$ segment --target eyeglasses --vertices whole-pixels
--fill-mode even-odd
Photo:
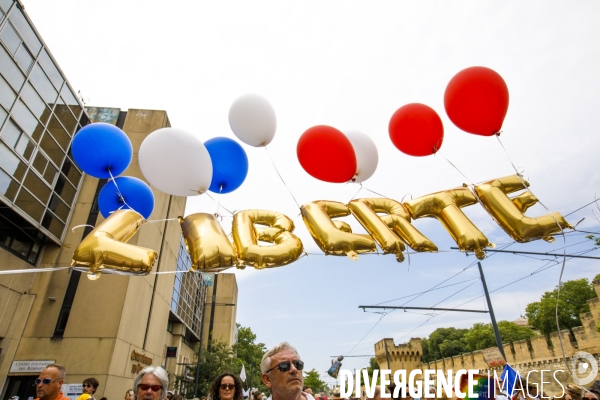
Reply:
[[[43,383],[44,385],[48,385],[49,383],[53,381],[53,379],[47,378],[42,379],[38,378],[34,381],[36,385],[40,385],[38,384]]]
[[[234,390],[235,388],[235,384],[221,384],[220,387],[220,389],[225,390]]]
[[[138,384],[137,388],[143,390],[141,391],[146,391],[151,388],[153,392],[157,392],[162,389],[162,386],[160,385],[154,385],[142,384]]]
[[[276,368],[278,368],[280,372],[285,372],[290,370],[291,366],[292,363],[296,369],[301,371],[304,367],[304,362],[300,360],[295,360],[291,362],[289,361],[283,361],[278,364],[274,367],[267,371],[265,372],[268,373],[272,371]]]

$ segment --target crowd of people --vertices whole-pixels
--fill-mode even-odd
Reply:
[[[262,382],[270,392],[270,396],[266,399],[264,393],[257,391],[249,394],[243,390],[241,378],[230,372],[223,373],[216,378],[209,389],[208,395],[201,400],[245,400],[245,394],[251,396],[251,400],[341,400],[338,394],[328,399],[324,393],[314,394],[311,388],[304,386],[303,370],[304,364],[297,350],[285,341],[265,352],[260,365]],[[161,367],[146,367],[134,378],[133,389],[128,389],[123,400],[183,400],[182,396],[169,391],[169,374]],[[43,370],[35,381],[37,400],[67,400],[61,390],[66,372],[63,366],[56,364],[50,364]],[[600,380],[593,383],[589,389],[576,385],[567,385],[563,394],[557,397],[538,392],[536,386],[528,386],[522,381],[523,395],[519,394],[519,400],[547,399],[562,400],[600,400]],[[94,395],[100,383],[94,377],[83,380],[82,395],[76,400],[95,400]],[[395,386],[391,385],[385,389],[387,397],[396,400],[419,400],[409,396],[401,397],[401,392],[395,393]],[[379,400],[383,398],[380,387],[376,386],[372,399]],[[497,394],[496,400],[508,400],[505,395]],[[437,400],[449,400],[446,396]],[[108,400],[104,396],[99,400]]]

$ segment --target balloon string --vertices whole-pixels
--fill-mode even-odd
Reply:
[[[349,202],[353,200],[360,192],[363,188],[362,183],[359,182],[360,187],[358,191],[352,196]]]
[[[470,182],[473,187],[474,185],[470,179],[459,169],[448,159],[444,156],[440,156],[442,157],[463,176],[466,180]],[[437,156],[437,153],[435,153],[435,156]]]
[[[220,208],[221,197],[222,193],[223,185],[220,185],[219,190],[219,194],[218,198],[217,209],[215,215],[216,216],[220,215],[219,214]]]
[[[146,220],[146,222],[151,223],[155,223],[167,221],[177,221],[180,219],[176,218],[169,218],[165,219],[151,220]]]
[[[112,181],[116,188],[119,199],[123,204],[118,210],[122,209],[125,206],[130,209],[136,212],[138,211],[136,210],[132,207],[125,201],[124,197],[121,192],[120,189],[116,183],[115,179],[109,169],[108,171]],[[139,212],[137,213],[141,215]],[[146,220],[146,218],[143,219]]]
[[[299,209],[301,207],[293,194],[284,180],[278,170],[272,158],[271,157],[267,146],[264,146],[264,147],[273,166],[276,172],[281,180],[293,199]]]
[[[216,201],[208,192],[203,193],[206,195],[212,200],[216,203],[217,203],[217,199]],[[227,211],[228,212],[232,215],[234,215],[234,212],[233,212],[229,210],[225,207],[221,205],[220,207]]]

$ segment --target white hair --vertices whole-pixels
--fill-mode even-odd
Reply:
[[[169,384],[168,373],[160,366],[155,367],[151,366],[143,369],[135,378],[133,384],[133,390],[134,392],[133,399],[137,400],[137,389],[144,376],[148,374],[152,374],[160,381],[162,386],[160,400],[165,400],[167,396],[167,392]]]
[[[261,363],[261,372],[264,373],[269,370],[270,365],[272,356],[284,350],[291,350],[299,356],[299,354],[297,350],[287,342],[284,341],[272,348],[264,354]]]

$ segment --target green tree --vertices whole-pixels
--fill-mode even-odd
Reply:
[[[427,362],[447,357],[451,357],[469,351],[463,337],[465,336],[469,329],[457,329],[452,327],[450,328],[439,328],[431,333],[428,339],[422,340],[423,354],[423,361]]]
[[[380,368],[378,363],[375,357],[371,357],[369,361],[369,366],[365,369],[369,378],[369,382],[372,382],[374,370],[379,370]],[[361,369],[360,378],[360,386],[364,386],[364,382],[363,373]],[[380,376],[378,373],[377,377],[376,384],[380,384]],[[383,365],[381,369],[387,369],[387,365]],[[356,397],[360,397],[358,394]]]
[[[210,350],[201,348],[199,367],[198,396],[194,396],[194,382],[185,382],[184,385],[186,389],[186,398],[198,397],[207,395],[211,384],[217,376],[224,372],[228,371],[235,372],[237,367],[237,363],[234,357],[233,351],[229,345],[223,342],[212,339]],[[196,377],[196,365],[191,370],[192,375]],[[183,377],[177,377],[177,382],[182,382]]]
[[[262,391],[268,390],[262,383],[261,376],[260,363],[267,347],[262,343],[256,343],[256,336],[249,327],[244,327],[237,323],[238,333],[238,338],[237,343],[233,345],[232,350],[236,357],[237,368],[233,372],[238,373],[241,371],[242,365],[244,365],[247,377],[246,384],[250,387],[255,387]]]
[[[492,324],[477,323],[464,335],[464,341],[469,351],[474,351],[496,346],[496,342]],[[503,343],[508,343],[533,337],[536,334],[530,328],[521,326],[509,321],[500,321],[498,324],[498,329]]]
[[[570,329],[581,325],[579,314],[589,312],[589,308],[587,304],[587,300],[597,297],[592,284],[586,279],[570,280],[563,283],[558,301],[558,317],[561,329]],[[528,304],[526,310],[526,315],[531,326],[543,333],[547,335],[557,330],[556,319],[555,315],[557,302],[558,287],[552,291],[545,292],[540,301]]]
[[[318,371],[314,368],[309,371],[304,371],[305,376],[304,377],[304,385],[310,387],[313,391],[313,393],[318,393],[322,391],[324,392],[327,391],[328,387],[326,383],[320,379],[320,375]]]

